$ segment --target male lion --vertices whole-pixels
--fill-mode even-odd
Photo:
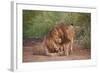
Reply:
[[[58,55],[58,53],[60,46],[61,41],[62,43],[61,36],[62,38],[61,34],[61,31],[57,30],[59,29],[58,26],[54,27],[45,37],[43,43],[44,41],[45,50],[47,55]]]
[[[59,30],[57,29],[59,29],[58,26],[55,26],[52,30],[48,32],[48,34],[44,37],[42,42],[40,43],[35,43],[37,44],[33,46],[33,53],[34,55],[39,54],[44,54],[50,56],[54,56],[55,54],[55,56],[58,55],[59,55],[58,52],[60,47],[61,39],[61,33],[60,35],[61,31]]]
[[[61,48],[60,46],[60,51],[63,51],[65,55],[67,55],[68,57],[69,53],[72,53],[73,51],[73,42],[75,34],[75,33],[74,29],[73,24],[69,25],[66,25],[62,23],[59,25],[59,29],[64,33],[60,36],[62,36],[61,40],[62,42],[60,44]]]

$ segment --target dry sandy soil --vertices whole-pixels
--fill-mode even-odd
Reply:
[[[34,46],[36,42],[40,42],[43,40],[37,39],[25,39],[23,42],[23,62],[37,62],[50,61],[55,61],[68,60],[82,60],[91,59],[91,50],[89,49],[83,49],[79,44],[78,42],[77,44],[75,43],[73,47],[74,48],[74,52],[68,56],[52,56],[38,55],[33,55],[33,53],[32,49],[36,49],[32,47]]]

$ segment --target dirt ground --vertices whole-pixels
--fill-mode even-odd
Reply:
[[[74,51],[73,53],[68,56],[52,56],[38,55],[33,55],[33,53],[32,49],[34,49],[33,46],[37,43],[35,42],[40,42],[43,40],[39,39],[27,39],[23,40],[23,62],[38,62],[51,61],[57,61],[70,60],[82,60],[91,59],[91,50],[89,49],[84,49],[81,47],[80,47],[79,43],[75,43],[73,47]]]

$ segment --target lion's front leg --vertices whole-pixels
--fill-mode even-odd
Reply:
[[[64,47],[62,46],[60,46],[58,52],[59,57],[60,56],[64,55]]]
[[[48,49],[46,47],[45,49],[45,55],[48,56],[58,56],[58,53],[50,53]]]
[[[65,44],[64,47],[64,54],[67,56],[69,56],[70,52],[69,45],[71,44],[67,43],[69,44]]]
[[[70,52],[73,53],[73,37],[70,43]]]

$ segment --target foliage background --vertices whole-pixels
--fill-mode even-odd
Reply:
[[[82,45],[86,48],[92,48],[90,47],[91,45],[91,13],[86,13],[70,12],[64,12],[48,11],[39,11],[27,10],[23,10],[23,38],[40,38],[47,34],[50,30],[51,29],[58,23],[63,22],[68,24],[73,23],[74,26],[79,26],[80,30],[79,32],[78,30],[78,32],[75,39],[81,41],[80,43],[82,43]]]

